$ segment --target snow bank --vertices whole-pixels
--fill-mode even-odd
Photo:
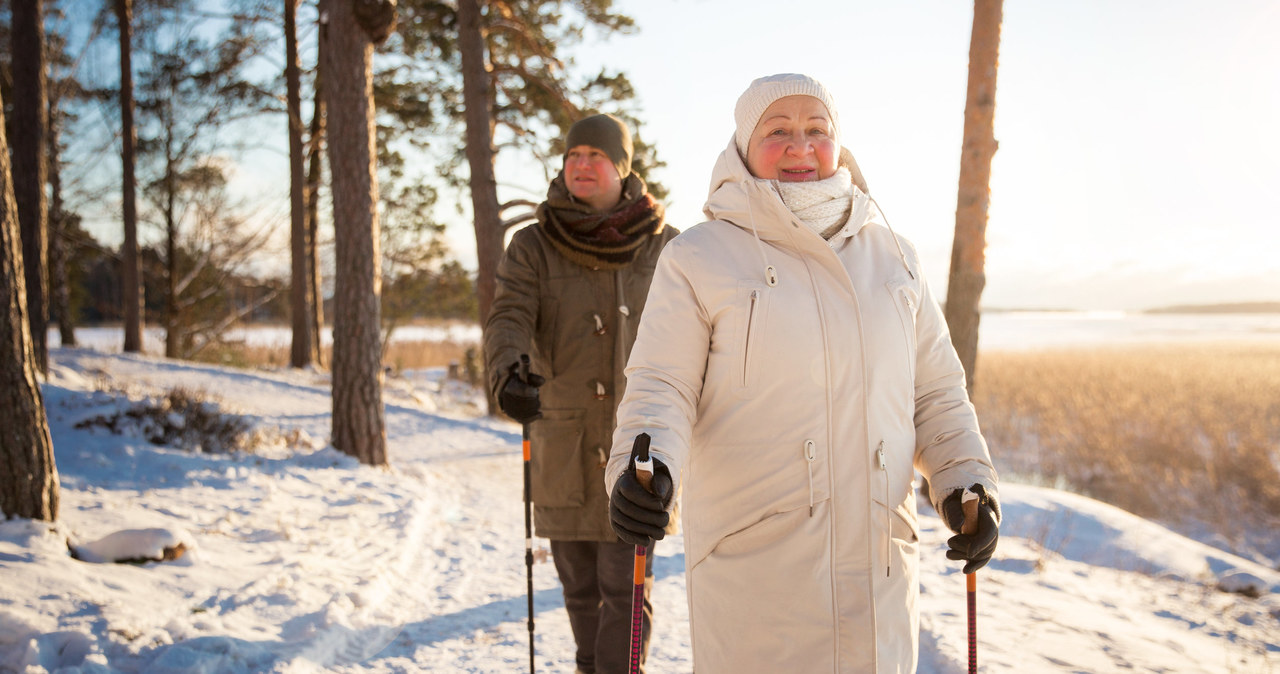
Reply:
[[[528,663],[520,426],[480,415],[477,392],[460,390],[434,372],[410,373],[385,389],[390,468],[370,468],[321,443],[284,444],[264,453],[203,454],[150,444],[143,438],[75,427],[79,421],[176,386],[216,393],[224,411],[241,412],[254,428],[275,428],[304,439],[329,437],[329,381],[314,371],[247,371],[146,357],[54,348],[51,379],[43,386],[62,486],[60,521],[54,525],[21,520],[0,523],[0,672],[281,672],[523,672]],[[1005,519],[996,559],[979,573],[979,644],[983,672],[1170,671],[1178,672],[1273,671],[1280,667],[1280,598],[1275,571],[1217,550],[1099,502],[1054,490],[1005,483],[1001,492]],[[926,506],[921,513],[921,674],[963,672],[966,650],[964,576],[943,555],[948,532]],[[655,627],[649,670],[657,674],[692,670],[682,537],[660,542],[655,554]],[[574,644],[553,564],[534,563],[535,649],[539,671],[572,671]],[[68,541],[87,557],[148,556],[180,541],[195,551],[172,563],[98,564],[72,559]]]

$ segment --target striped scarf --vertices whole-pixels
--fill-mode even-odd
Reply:
[[[644,181],[633,173],[624,180],[621,200],[614,208],[604,212],[598,212],[586,205],[573,199],[566,188],[563,172],[551,182],[546,200],[535,209],[538,222],[557,250],[572,262],[591,269],[620,269],[630,264],[649,236],[658,234],[664,226],[664,209],[648,192]]]

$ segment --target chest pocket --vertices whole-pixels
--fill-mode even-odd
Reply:
[[[744,281],[739,283],[734,299],[734,320],[737,324],[738,334],[736,356],[732,362],[735,390],[740,397],[752,397],[759,388],[762,364],[769,350],[767,324],[771,295],[770,289],[762,282]]]
[[[919,309],[920,300],[919,293],[915,285],[907,280],[897,279],[886,282],[886,288],[895,307],[901,327],[906,355],[906,363],[910,372],[914,373],[916,364],[917,343],[916,316]]]

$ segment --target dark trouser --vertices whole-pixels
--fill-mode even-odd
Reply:
[[[557,571],[564,590],[565,603],[577,647],[576,662],[578,669],[587,674],[626,674],[629,664],[635,546],[620,542],[612,543],[552,540],[550,546]],[[653,583],[651,546],[646,557],[646,573],[643,599],[641,664],[647,655],[652,617],[652,607],[649,596]]]

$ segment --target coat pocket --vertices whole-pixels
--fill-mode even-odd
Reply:
[[[531,455],[531,500],[540,507],[562,508],[583,506],[585,500],[585,477],[583,467],[583,444],[585,409],[542,409],[542,418],[530,425]]]
[[[736,301],[741,311],[738,370],[734,373],[739,395],[749,396],[753,388],[758,387],[759,364],[766,352],[765,340],[769,293],[764,285],[756,282],[743,282],[739,284]]]
[[[906,350],[906,360],[910,372],[914,373],[916,364],[917,337],[916,328],[916,316],[919,306],[919,294],[917,290],[909,281],[901,280],[893,280],[886,283],[886,287],[894,304],[899,317]]]

